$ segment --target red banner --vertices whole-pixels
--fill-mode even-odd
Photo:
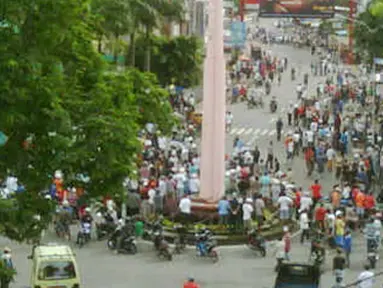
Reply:
[[[249,11],[252,10],[258,10],[259,6],[260,0],[244,0],[245,4],[245,10]]]

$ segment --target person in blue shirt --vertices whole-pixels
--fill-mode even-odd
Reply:
[[[270,197],[269,192],[270,185],[271,181],[270,177],[266,171],[263,176],[262,175],[260,179],[261,189],[261,193],[263,197]]]
[[[352,237],[350,231],[351,230],[346,230],[344,237],[344,244],[343,248],[345,253],[346,263],[346,267],[349,268],[350,266],[350,256],[352,249]]]
[[[225,225],[225,227],[228,223],[228,221],[230,210],[230,202],[228,201],[226,196],[224,196],[218,203],[219,225]]]

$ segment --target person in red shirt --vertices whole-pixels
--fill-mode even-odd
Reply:
[[[321,203],[319,207],[315,210],[315,220],[320,230],[324,232],[325,230],[325,218],[327,211],[324,207],[323,203]]]
[[[193,278],[189,278],[187,282],[184,283],[183,288],[200,288],[200,287],[196,282],[195,284],[195,280]]]
[[[365,213],[366,211],[367,215],[371,215],[374,209],[375,205],[375,201],[374,196],[370,193],[365,195],[364,203]]]
[[[301,200],[302,193],[301,190],[302,190],[300,187],[298,190],[297,188],[295,195],[295,199],[294,203],[295,205],[296,211],[299,211],[300,210]],[[296,212],[297,220],[299,219],[299,214],[300,213]]]
[[[322,197],[321,193],[322,187],[321,185],[320,185],[318,180],[315,180],[314,184],[311,187],[313,202],[313,206],[315,209],[315,206],[317,203]]]

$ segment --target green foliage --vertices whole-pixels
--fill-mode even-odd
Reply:
[[[202,49],[202,44],[197,37],[186,37],[182,36],[173,38],[159,37],[151,37],[151,56],[152,54],[151,70],[157,77],[162,85],[168,85],[172,83],[182,86],[187,87],[198,85],[201,78],[201,71],[203,58]],[[145,50],[146,40],[143,36],[136,40],[136,64],[139,69],[143,70],[145,67]]]
[[[355,38],[357,47],[359,51],[365,51],[369,53],[370,58],[375,57],[383,57],[383,38],[377,36],[382,35],[383,31],[383,17],[379,17],[375,16],[368,11],[367,11],[360,14],[356,23],[355,32]]]
[[[48,201],[37,195],[32,193],[19,193],[21,194],[16,194],[14,199],[4,199],[0,200],[0,232],[11,239],[20,242],[31,239],[39,239],[42,229],[45,229],[48,224],[51,220],[51,215],[55,208],[51,201]],[[39,215],[42,219],[38,220],[34,216]]]
[[[373,16],[378,17],[383,17],[383,1],[381,0],[374,0],[376,1],[371,1],[370,5],[369,10]]]
[[[27,192],[17,195],[15,199],[0,201],[0,231],[10,238],[20,241],[33,238],[39,229],[34,228],[32,215],[48,216],[51,208],[38,195],[50,182],[53,171],[60,168],[64,173],[66,181],[74,181],[76,173],[87,173],[92,181],[84,186],[91,197],[104,194],[117,194],[122,192],[122,180],[135,170],[136,156],[141,149],[141,144],[137,137],[138,133],[148,121],[158,124],[160,130],[169,131],[173,121],[166,91],[160,88],[154,75],[142,73],[135,70],[128,70],[124,73],[109,73],[106,65],[92,43],[106,28],[110,31],[124,25],[119,23],[116,27],[99,25],[105,20],[102,16],[91,14],[90,0],[59,0],[55,1],[37,0],[32,1],[16,0],[4,0],[5,4],[2,16],[10,25],[0,28],[0,128],[9,138],[7,144],[0,149],[0,178],[4,179],[11,170],[16,175],[26,188]],[[117,33],[125,33],[124,27]],[[43,224],[50,219],[44,219]]]

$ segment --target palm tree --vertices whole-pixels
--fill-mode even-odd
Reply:
[[[144,27],[146,42],[146,48],[145,67],[146,71],[150,71],[151,63],[151,36],[154,30],[159,28],[166,23],[176,20],[181,20],[183,15],[184,9],[182,0],[140,0],[148,4],[146,5],[151,7],[150,13],[144,13],[140,18],[140,22]]]

